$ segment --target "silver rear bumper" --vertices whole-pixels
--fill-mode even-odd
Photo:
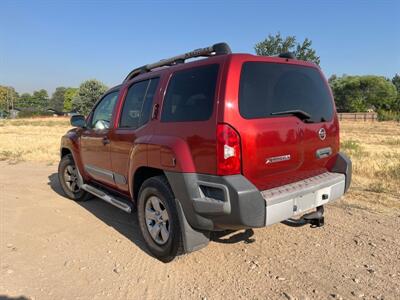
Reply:
[[[308,178],[304,180],[267,190],[260,192],[266,203],[266,219],[265,224],[266,226],[286,220],[294,216],[299,215],[319,206],[324,205],[341,197],[345,193],[346,178],[345,174],[327,172],[316,176]]]

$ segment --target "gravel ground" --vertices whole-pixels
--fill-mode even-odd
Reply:
[[[252,231],[241,231],[217,237],[204,249],[165,264],[152,257],[146,249],[138,228],[136,214],[129,215],[97,199],[81,204],[73,202],[62,196],[56,174],[57,166],[40,163],[19,163],[14,166],[0,161],[0,300],[18,297],[32,299],[171,299],[179,298],[208,299],[233,298],[250,299],[400,299],[400,211],[394,208],[390,213],[367,210],[351,204],[352,192],[345,199],[327,207],[324,227],[313,229],[308,226],[295,227],[282,224]]]

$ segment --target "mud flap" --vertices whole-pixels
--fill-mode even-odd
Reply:
[[[193,229],[187,221],[180,203],[178,199],[175,199],[176,205],[177,210],[180,223],[183,242],[185,253],[189,253],[200,249],[208,245],[210,238],[210,232],[204,231],[200,231]]]

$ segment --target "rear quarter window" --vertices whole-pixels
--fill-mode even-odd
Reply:
[[[164,100],[163,105],[161,119],[162,122],[175,122],[198,121],[203,121],[207,120],[211,117],[214,105],[216,87],[219,65],[217,64],[212,64],[187,70],[179,71],[173,74],[170,80]]]
[[[302,110],[311,115],[310,122],[320,122],[332,120],[333,114],[333,102],[328,88],[319,71],[314,68],[296,65],[259,62],[248,62],[243,64],[241,74],[239,96],[239,105],[240,113],[244,118],[248,119],[272,117],[273,113],[292,110]]]

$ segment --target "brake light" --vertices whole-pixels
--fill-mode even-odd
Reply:
[[[217,175],[232,175],[241,173],[241,159],[240,138],[239,134],[230,126],[226,124],[218,124],[217,127]]]

